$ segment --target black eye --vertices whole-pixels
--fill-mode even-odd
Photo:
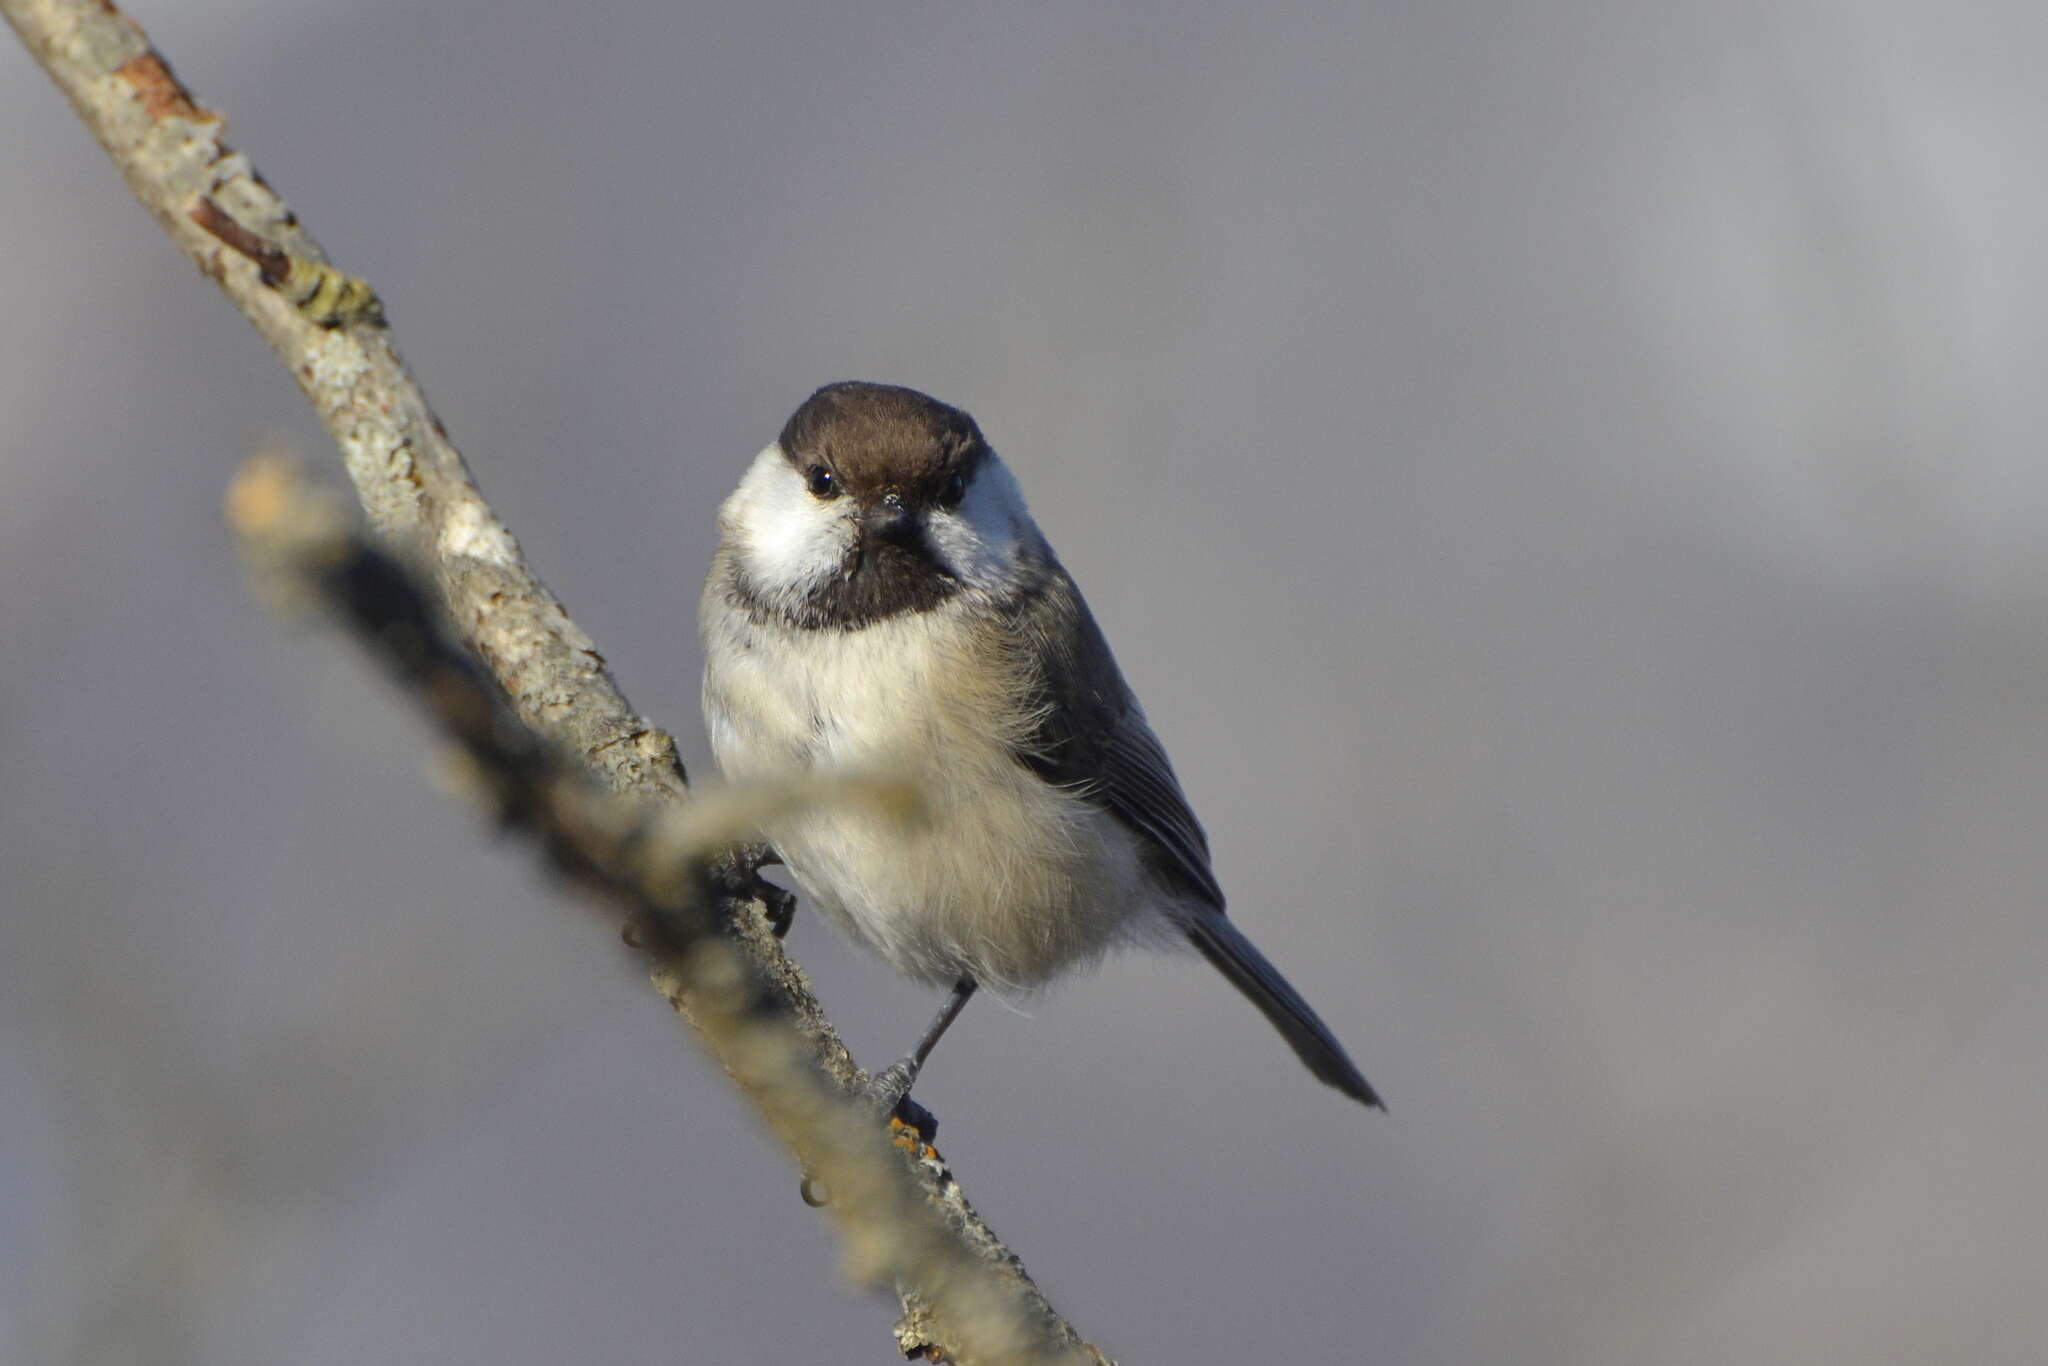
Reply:
[[[957,507],[962,500],[966,489],[966,480],[964,474],[954,473],[941,490],[940,503],[947,508]]]
[[[812,465],[807,472],[807,485],[810,492],[821,500],[827,500],[837,497],[840,491],[838,482],[832,472],[820,465]]]

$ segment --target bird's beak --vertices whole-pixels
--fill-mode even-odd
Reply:
[[[861,524],[865,534],[879,541],[902,545],[913,542],[920,533],[919,520],[903,498],[900,490],[891,488],[886,490],[862,513]]]

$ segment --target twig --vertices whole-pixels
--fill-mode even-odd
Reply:
[[[140,201],[278,352],[333,437],[373,529],[435,578],[455,630],[487,667],[518,718],[609,790],[675,804],[688,790],[672,739],[631,708],[593,644],[527,566],[514,538],[488,505],[396,349],[375,294],[362,282],[332,269],[318,244],[242,155],[225,145],[223,119],[197,104],[139,28],[108,0],[0,0],[0,12],[73,103]],[[760,902],[728,897],[720,906],[766,1014],[785,1020],[812,1075],[848,1096],[865,1080],[795,964],[766,929]],[[926,1208],[940,1213],[954,1251],[1009,1277],[1025,1314],[1062,1345],[1080,1342],[1032,1285],[1016,1258],[977,1217],[934,1153],[926,1147],[916,1165]],[[906,1276],[898,1341],[907,1354],[973,1360],[975,1347],[935,1286]],[[654,974],[658,989],[705,1032],[735,1078],[748,1084],[749,1048],[725,1042],[695,978],[665,965]],[[858,1193],[834,1188],[835,1203]]]

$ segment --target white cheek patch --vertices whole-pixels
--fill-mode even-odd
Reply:
[[[945,567],[972,588],[995,589],[1007,581],[1018,552],[1020,527],[1029,523],[1021,490],[1003,462],[992,451],[985,459],[960,506],[952,511],[935,510],[928,519],[929,536]]]
[[[751,580],[767,594],[802,593],[838,574],[852,545],[855,532],[842,500],[821,500],[812,495],[776,444],[759,453],[738,487],[721,509],[721,523],[740,551]]]

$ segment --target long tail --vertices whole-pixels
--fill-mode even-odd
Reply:
[[[1301,1060],[1318,1079],[1372,1108],[1386,1107],[1325,1024],[1263,954],[1220,913],[1203,914],[1188,925],[1188,936],[1204,957],[1238,988],[1282,1034]]]

